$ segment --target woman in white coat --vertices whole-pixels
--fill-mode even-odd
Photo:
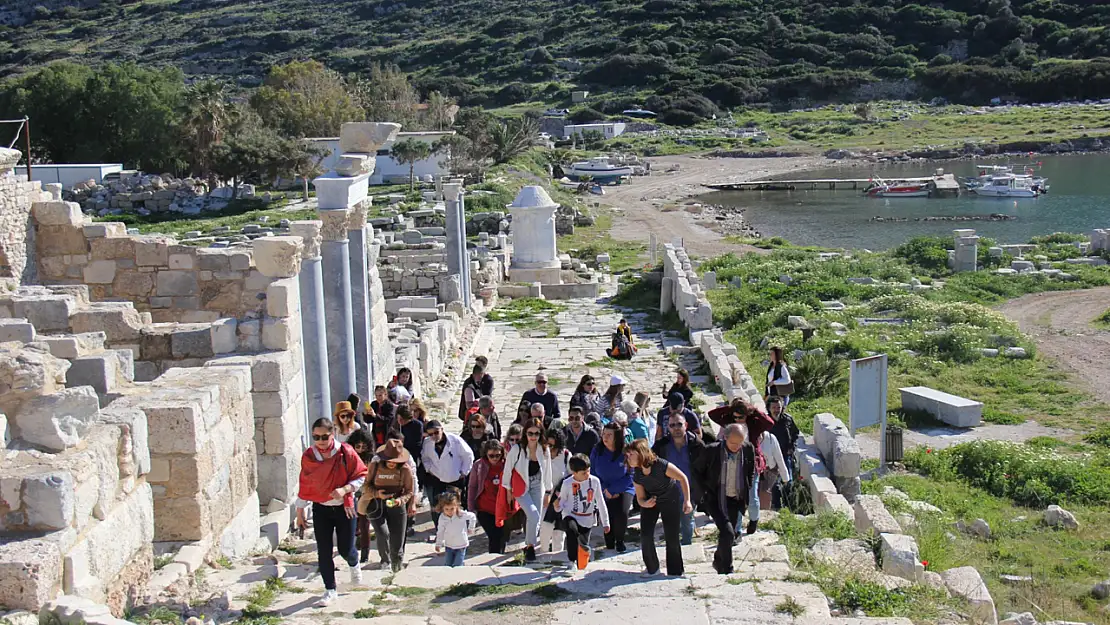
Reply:
[[[526,561],[535,561],[542,516],[548,505],[550,492],[553,487],[552,464],[545,437],[545,431],[541,420],[533,419],[525,424],[524,435],[521,442],[513,445],[507,455],[501,483],[506,489],[510,505],[514,497],[527,517],[524,552]]]
[[[759,444],[760,450],[765,460],[765,470],[761,473],[758,483],[759,508],[765,510],[771,509],[773,488],[781,481],[785,483],[791,480],[791,472],[782,453],[780,444],[776,436],[770,432],[763,432]]]
[[[769,349],[770,361],[767,372],[767,380],[765,396],[779,396],[782,400],[784,409],[789,403],[793,388],[789,367],[785,361],[782,347],[774,346]]]

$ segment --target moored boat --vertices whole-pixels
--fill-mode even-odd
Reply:
[[[969,188],[970,192],[980,196],[989,197],[1016,198],[1033,198],[1044,192],[1035,186],[1033,177],[1028,175],[1005,174],[993,176],[980,186]]]
[[[634,171],[632,166],[620,166],[611,164],[608,157],[596,157],[585,161],[573,162],[565,171],[568,177],[575,178],[589,177],[594,180],[610,180],[633,175]]]
[[[928,197],[930,194],[927,183],[911,182],[900,181],[894,182],[887,182],[880,180],[872,183],[864,192],[868,197],[882,198],[897,197]]]

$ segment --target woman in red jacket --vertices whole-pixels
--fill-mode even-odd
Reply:
[[[709,411],[707,415],[711,420],[721,426],[721,433],[730,423],[742,423],[746,425],[749,434],[748,439],[754,448],[755,476],[750,486],[749,501],[747,509],[749,521],[746,534],[753,534],[757,529],[760,516],[760,505],[758,495],[759,475],[766,470],[766,461],[760,449],[761,437],[773,428],[775,423],[773,419],[763,412],[738,397],[728,405],[719,407]],[[736,531],[739,535],[739,526]]]
[[[495,439],[484,441],[469,476],[467,509],[475,513],[488,539],[489,553],[504,554],[507,535],[503,522],[516,511],[510,509],[501,482],[504,465],[505,450],[500,442]]]
[[[302,455],[298,494],[296,502],[298,528],[307,528],[305,509],[311,504],[317,544],[319,569],[325,585],[325,593],[315,605],[321,607],[328,606],[337,596],[333,550],[336,545],[339,552],[349,565],[351,585],[358,585],[362,580],[355,543],[356,512],[353,493],[361,487],[367,475],[366,466],[351,446],[335,439],[335,426],[329,418],[320,418],[313,423],[312,433],[313,443]]]

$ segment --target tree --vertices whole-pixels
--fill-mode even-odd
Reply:
[[[410,83],[408,77],[397,65],[389,64],[383,65],[376,63],[370,67],[369,77],[354,75],[349,78],[355,98],[365,112],[366,118],[370,121],[399,123],[404,127],[415,126],[418,120],[418,112],[419,96]]]
[[[429,158],[432,153],[432,146],[426,142],[413,138],[406,138],[393,144],[391,151],[394,160],[400,163],[408,164],[410,172],[409,178],[410,186],[410,192],[414,190],[414,168],[416,162]]]
[[[226,85],[220,81],[206,80],[194,84],[186,91],[186,110],[181,129],[184,142],[188,149],[188,157],[194,171],[206,178],[210,178],[212,174],[211,164],[208,160],[212,146],[220,142],[228,131],[236,115],[236,109],[230,105]]]
[[[280,136],[274,129],[260,124],[248,122],[243,124],[223,141],[212,146],[209,157],[214,171],[222,177],[233,181],[232,199],[237,197],[239,185],[246,180],[264,181],[284,177],[308,176],[324,154],[322,150],[311,145],[302,139],[291,139]]]
[[[347,84],[341,76],[317,61],[293,61],[287,64],[273,67],[262,85],[251,98],[251,104],[258,112],[266,124],[291,137],[307,137],[338,136],[342,122],[365,120],[365,112],[348,89]]]
[[[870,120],[873,108],[871,102],[861,102],[855,106],[853,111],[856,116],[865,121]]]
[[[488,133],[490,156],[495,163],[504,163],[531,148],[539,136],[539,129],[538,122],[532,117],[522,117],[508,120],[490,126]]]
[[[458,110],[453,100],[443,95],[438,91],[433,91],[428,94],[424,118],[424,126],[432,130],[444,130],[450,127],[453,122],[454,112]]]

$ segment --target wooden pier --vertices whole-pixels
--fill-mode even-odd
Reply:
[[[874,178],[858,178],[830,179],[766,180],[726,183],[710,183],[703,186],[716,190],[743,191],[784,191],[825,189],[829,190],[846,189],[861,190],[876,181]],[[934,197],[959,195],[960,187],[953,174],[944,174],[940,176],[910,177],[895,178],[900,181],[929,183]]]

